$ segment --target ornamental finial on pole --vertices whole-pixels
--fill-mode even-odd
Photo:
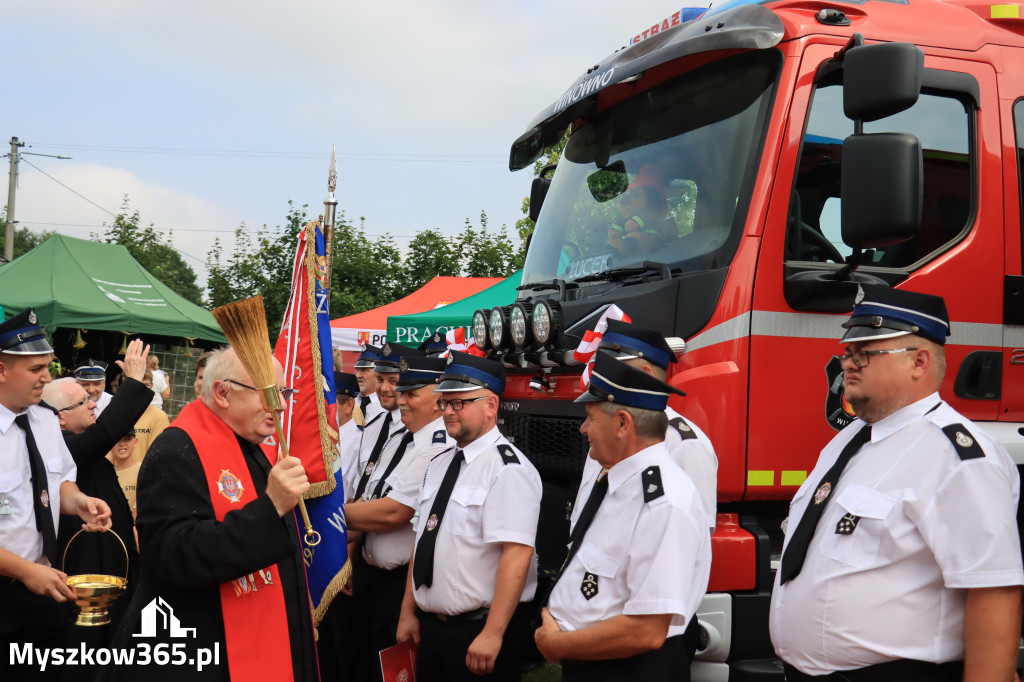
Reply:
[[[337,181],[336,158],[335,148],[333,144],[328,178],[328,186],[329,194],[333,195],[336,188]]]
[[[333,144],[328,177],[328,196],[324,201],[324,220],[322,228],[325,240],[326,273],[328,305],[333,265],[334,232],[337,202],[334,196],[337,181],[336,158],[335,148]]]

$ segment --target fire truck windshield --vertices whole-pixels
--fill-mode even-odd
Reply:
[[[523,284],[559,279],[569,281],[647,260],[667,263],[673,272],[692,272],[728,266],[743,228],[780,60],[775,50],[763,50],[716,61],[643,91],[582,123],[568,140],[540,214],[525,265]]]

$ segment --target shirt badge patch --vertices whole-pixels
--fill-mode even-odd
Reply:
[[[958,431],[955,436],[956,443],[961,446],[966,448],[972,446],[974,442],[972,438],[968,435],[962,431]]]
[[[835,533],[842,535],[849,535],[853,533],[861,517],[848,513],[841,518],[836,527]]]
[[[598,576],[592,573],[585,573],[580,589],[584,597],[588,601],[598,594]]]
[[[242,496],[244,492],[244,488],[238,478],[232,474],[227,470],[222,470],[217,482],[218,492],[228,499],[230,503],[240,502]]]
[[[49,497],[47,489],[43,489],[40,498],[42,504],[45,508],[49,508]]]
[[[371,461],[366,465],[364,474],[367,476],[370,476],[374,470],[375,466],[375,462]]]
[[[427,532],[432,531],[437,527],[438,523],[438,519],[436,514],[432,514],[428,519],[426,527]]]
[[[814,503],[819,504],[827,500],[831,492],[832,487],[830,482],[826,481],[817,490],[814,497]]]

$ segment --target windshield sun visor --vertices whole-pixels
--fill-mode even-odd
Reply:
[[[582,76],[559,98],[535,118],[526,131],[512,144],[509,165],[511,171],[520,170],[533,162],[545,148],[558,141],[571,122],[592,111],[601,90],[636,76],[649,69],[672,60],[699,53],[727,49],[765,49],[777,45],[784,37],[784,27],[780,18],[771,10],[761,5],[743,5],[715,14],[712,18],[702,17],[671,28],[613,54]]]

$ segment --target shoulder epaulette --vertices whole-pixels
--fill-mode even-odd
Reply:
[[[664,495],[664,490],[659,466],[651,466],[644,470],[642,474],[642,478],[644,502],[648,503]]]
[[[432,439],[432,443],[442,443],[446,442],[447,434],[446,430],[438,430],[433,433]]]
[[[677,417],[670,420],[669,424],[678,434],[683,440],[690,439],[696,439],[697,437],[695,430],[681,417]]]
[[[505,444],[499,444],[497,447],[500,454],[505,464],[520,464],[519,459],[511,445]]]
[[[965,460],[985,457],[985,453],[975,439],[964,425],[958,423],[941,427],[943,432],[956,449],[957,453],[961,460]]]
[[[40,406],[50,411],[55,415],[59,415],[59,411],[55,408],[44,401],[40,400],[39,405]]]

